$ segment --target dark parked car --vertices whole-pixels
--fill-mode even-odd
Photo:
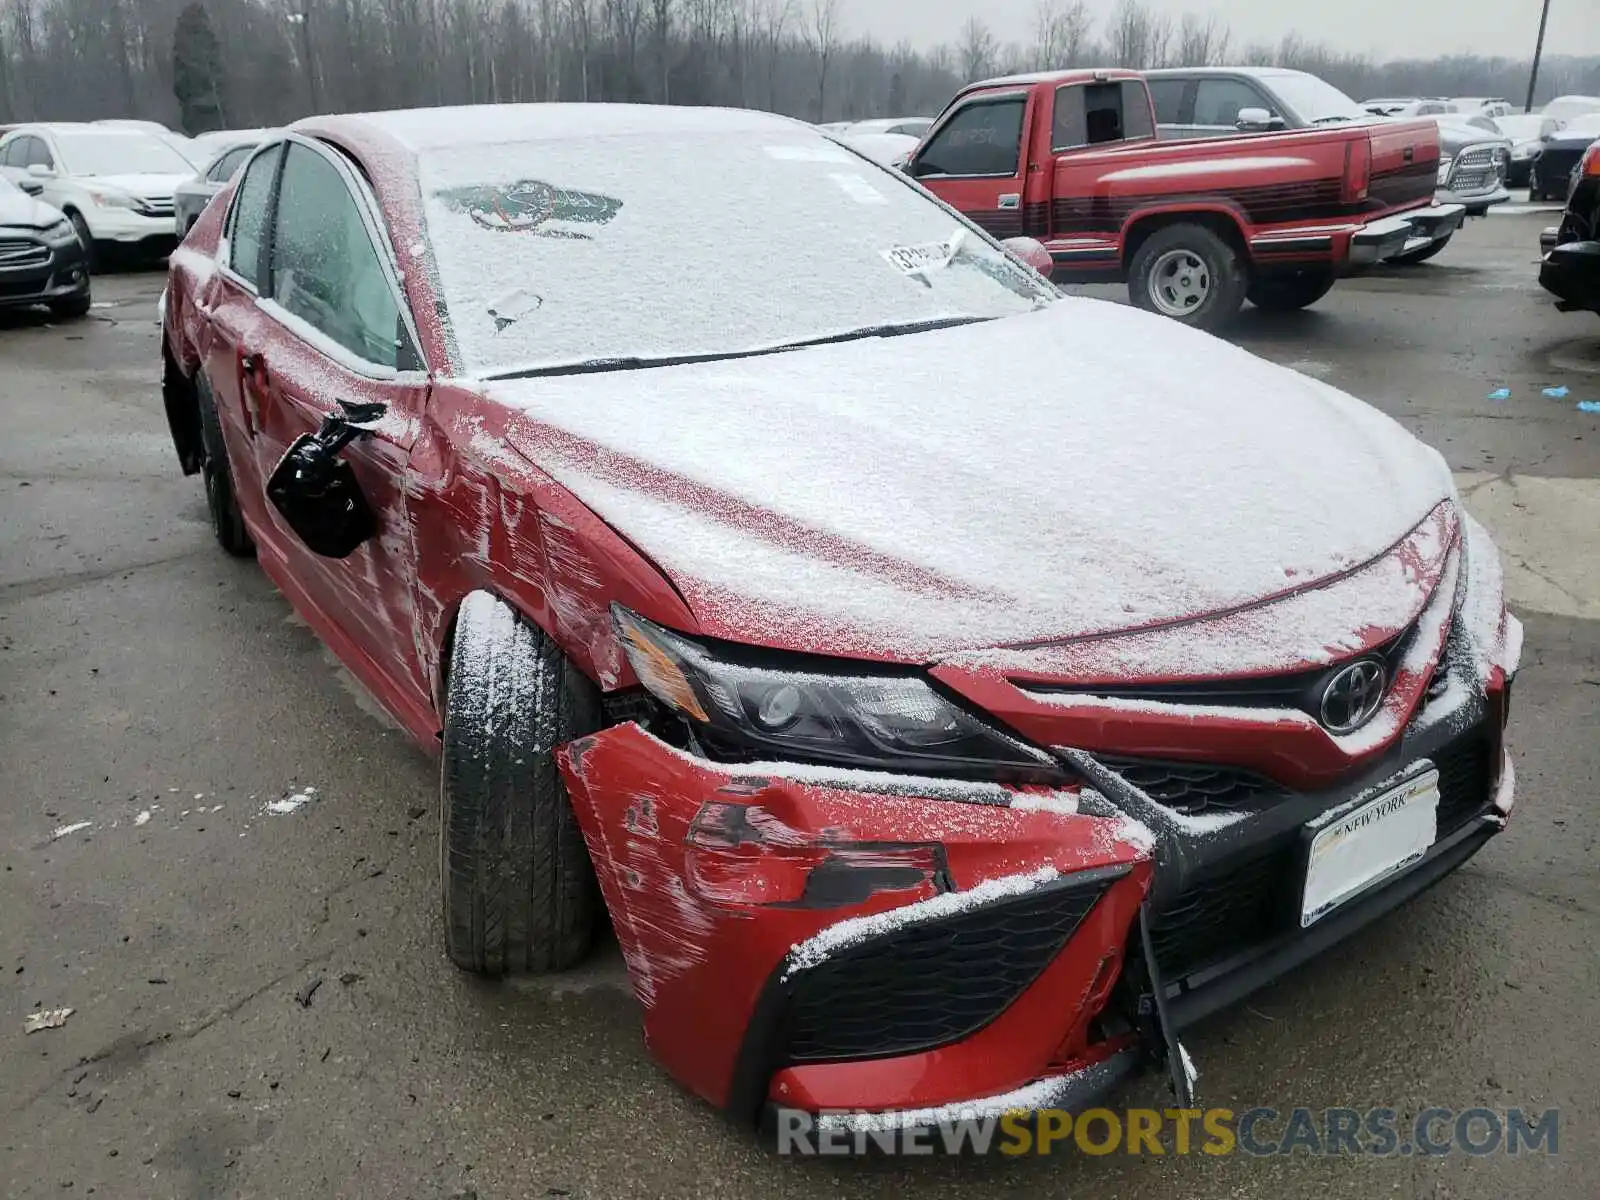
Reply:
[[[1600,313],[1600,142],[1595,142],[1585,153],[1574,172],[1563,218],[1559,226],[1544,230],[1541,236],[1542,260],[1539,279],[1542,286],[1557,297],[1557,306],[1561,311],[1586,310]]]
[[[1544,140],[1543,148],[1533,163],[1530,182],[1530,198],[1536,201],[1544,199],[1566,200],[1575,170],[1586,151],[1600,138],[1600,113],[1573,118]]]
[[[219,149],[192,179],[180,185],[174,192],[174,214],[175,232],[180,239],[187,235],[213,197],[222,189],[262,140],[258,135],[249,135]]]
[[[0,175],[0,307],[47,305],[58,318],[84,317],[91,308],[91,285],[86,252],[73,226],[61,211],[36,198],[41,185],[19,186]]]

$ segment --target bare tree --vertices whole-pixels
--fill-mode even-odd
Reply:
[[[794,14],[794,0],[759,0],[755,15],[756,29],[755,41],[759,44],[763,57],[763,67],[768,83],[768,110],[777,111],[778,64],[784,45],[788,25]]]
[[[1231,57],[1305,69],[1350,94],[1522,94],[1528,63],[1470,56],[1379,63],[1361,55],[1336,52],[1292,34],[1266,44],[1232,49],[1223,19],[1192,15],[1168,21],[1149,0],[1120,0],[1095,39],[1088,0],[1035,0],[1034,37],[1021,45],[999,45],[980,18],[948,31],[946,44],[922,53],[906,42],[891,48],[844,34],[846,0],[0,0],[0,122],[138,115],[176,125],[184,120],[177,96],[194,96],[192,72],[180,82],[172,54],[179,13],[198,1],[217,35],[216,89],[227,98],[226,121],[239,126],[283,124],[313,110],[345,111],[473,101],[638,100],[754,105],[811,118],[936,112],[967,77],[1020,66],[1203,64]],[[1600,91],[1600,57],[1550,56],[1540,76],[1537,102],[1566,91]]]
[[[590,86],[589,73],[593,35],[593,0],[567,0],[569,20],[579,56],[580,100],[586,102],[590,99]]]
[[[661,103],[670,103],[670,80],[674,0],[650,0],[652,36],[656,47],[657,69],[661,86],[659,99]]]
[[[983,78],[991,74],[997,50],[997,42],[990,28],[977,16],[971,16],[962,26],[956,52],[964,78],[969,81]]]
[[[1084,0],[1039,0],[1035,15],[1034,45],[1034,66],[1039,69],[1051,69],[1082,64],[1093,21]]]
[[[1187,13],[1182,17],[1177,37],[1176,65],[1185,66],[1220,65],[1226,60],[1231,36],[1227,24],[1218,22],[1214,16],[1209,15],[1203,19]]]
[[[840,32],[839,10],[842,0],[811,0],[802,36],[817,62],[817,80],[816,121],[825,120],[826,84],[829,64],[837,49]]]

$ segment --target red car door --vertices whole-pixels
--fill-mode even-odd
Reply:
[[[202,372],[210,388],[233,475],[237,500],[251,526],[259,526],[268,519],[262,482],[258,473],[254,445],[262,403],[258,373],[252,366],[274,325],[256,304],[264,276],[270,205],[284,151],[281,143],[261,151],[248,164],[233,198],[218,255],[218,268],[204,289],[206,337],[201,344],[204,353]]]
[[[1033,100],[1030,91],[1018,88],[979,93],[953,107],[915,153],[905,170],[938,196],[998,239],[1034,234],[1038,219],[1027,221],[1025,200],[1027,164],[1023,149],[1026,130],[1031,128]]]
[[[295,137],[288,142],[276,196],[266,278],[258,307],[271,324],[271,335],[247,357],[260,407],[253,444],[259,478],[266,481],[292,443],[341,411],[341,402],[384,406],[381,420],[342,451],[377,519],[377,532],[345,558],[323,557],[304,544],[270,503],[263,564],[350,668],[403,720],[430,706],[415,639],[413,588],[415,558],[405,487],[410,452],[429,386],[376,202],[354,169],[331,149]]]

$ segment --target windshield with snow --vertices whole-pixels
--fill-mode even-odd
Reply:
[[[1303,119],[1311,123],[1352,121],[1368,121],[1372,115],[1339,89],[1315,76],[1304,74],[1274,75],[1267,81],[1275,92]]]
[[[734,356],[806,341],[1025,312],[1060,297],[1056,290],[901,177],[807,131],[749,135],[661,132],[443,149],[423,153],[419,170],[429,244],[462,369],[477,376],[551,370],[612,361]]]
[[[143,174],[193,175],[194,166],[159,137],[129,132],[58,132],[56,136],[66,173],[75,176],[105,176]]]

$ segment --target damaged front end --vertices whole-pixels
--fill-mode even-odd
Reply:
[[[740,1119],[755,1120],[780,1107],[906,1124],[952,1109],[964,1112],[1087,1105],[1140,1064],[1171,1063],[1182,1103],[1190,1082],[1140,946],[1140,911],[1153,879],[1153,842],[1141,825],[1094,803],[1070,768],[952,705],[914,676],[835,677],[736,664],[726,671],[692,661],[703,646],[619,611],[618,632],[652,699],[635,720],[565,746],[557,753],[644,1015],[646,1041],[665,1067],[691,1090]],[[861,741],[898,770],[752,758],[759,749],[802,744],[827,725],[834,749]],[[732,742],[751,738],[740,762]]]

